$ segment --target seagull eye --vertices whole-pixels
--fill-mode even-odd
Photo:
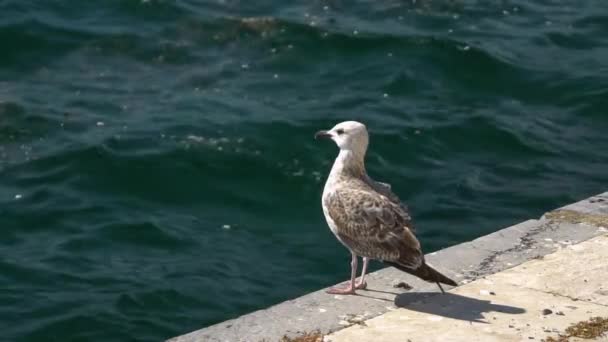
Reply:
[[[344,134],[344,129],[337,129],[336,132],[339,136],[340,135]]]

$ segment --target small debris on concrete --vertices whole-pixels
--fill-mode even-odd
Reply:
[[[348,325],[348,326],[356,324],[364,326],[366,326],[365,320],[369,313],[365,313],[362,315],[358,315],[350,314],[338,316],[343,319],[338,323],[341,325]]]
[[[497,294],[493,291],[490,291],[489,294],[491,295],[495,295]]]
[[[546,308],[542,310],[542,314],[544,315],[548,315],[553,313],[553,311],[549,309]]]
[[[582,321],[572,325],[565,330],[565,334],[559,334],[558,337],[549,337],[544,341],[549,342],[569,342],[571,337],[586,339],[595,339],[599,337],[604,337],[608,331],[608,317],[593,317],[586,321]]]
[[[557,311],[555,314],[557,315],[564,316],[565,314],[561,311]]]
[[[295,337],[289,337],[285,335],[281,338],[280,342],[322,342],[324,337],[323,336],[320,332],[316,331],[317,332],[313,332],[305,333],[299,336]]]
[[[411,290],[413,287],[410,285],[404,282],[399,282],[393,285],[394,288],[401,288],[407,290]]]

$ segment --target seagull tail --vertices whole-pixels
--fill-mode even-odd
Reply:
[[[430,266],[423,262],[421,266],[416,269],[412,269],[408,268],[396,263],[390,262],[384,262],[387,264],[407,273],[411,274],[420,278],[428,282],[437,283],[441,283],[452,286],[457,286],[458,284],[456,282],[434,269]]]

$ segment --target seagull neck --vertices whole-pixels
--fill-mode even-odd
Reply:
[[[364,161],[364,157],[365,153],[358,153],[352,150],[340,150],[339,154],[335,161],[331,171],[331,176],[348,176],[355,177],[359,178],[366,174],[365,170]]]

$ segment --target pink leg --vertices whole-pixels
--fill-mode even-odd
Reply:
[[[355,289],[365,289],[367,285],[365,281],[365,277],[367,269],[368,264],[369,262],[369,258],[365,257],[363,259],[363,264],[362,271],[360,279],[356,283]]]
[[[351,277],[350,284],[343,288],[339,287],[333,287],[327,290],[326,292],[330,294],[355,294],[355,284],[357,269],[357,256],[353,253],[351,252],[352,257],[351,262]]]

